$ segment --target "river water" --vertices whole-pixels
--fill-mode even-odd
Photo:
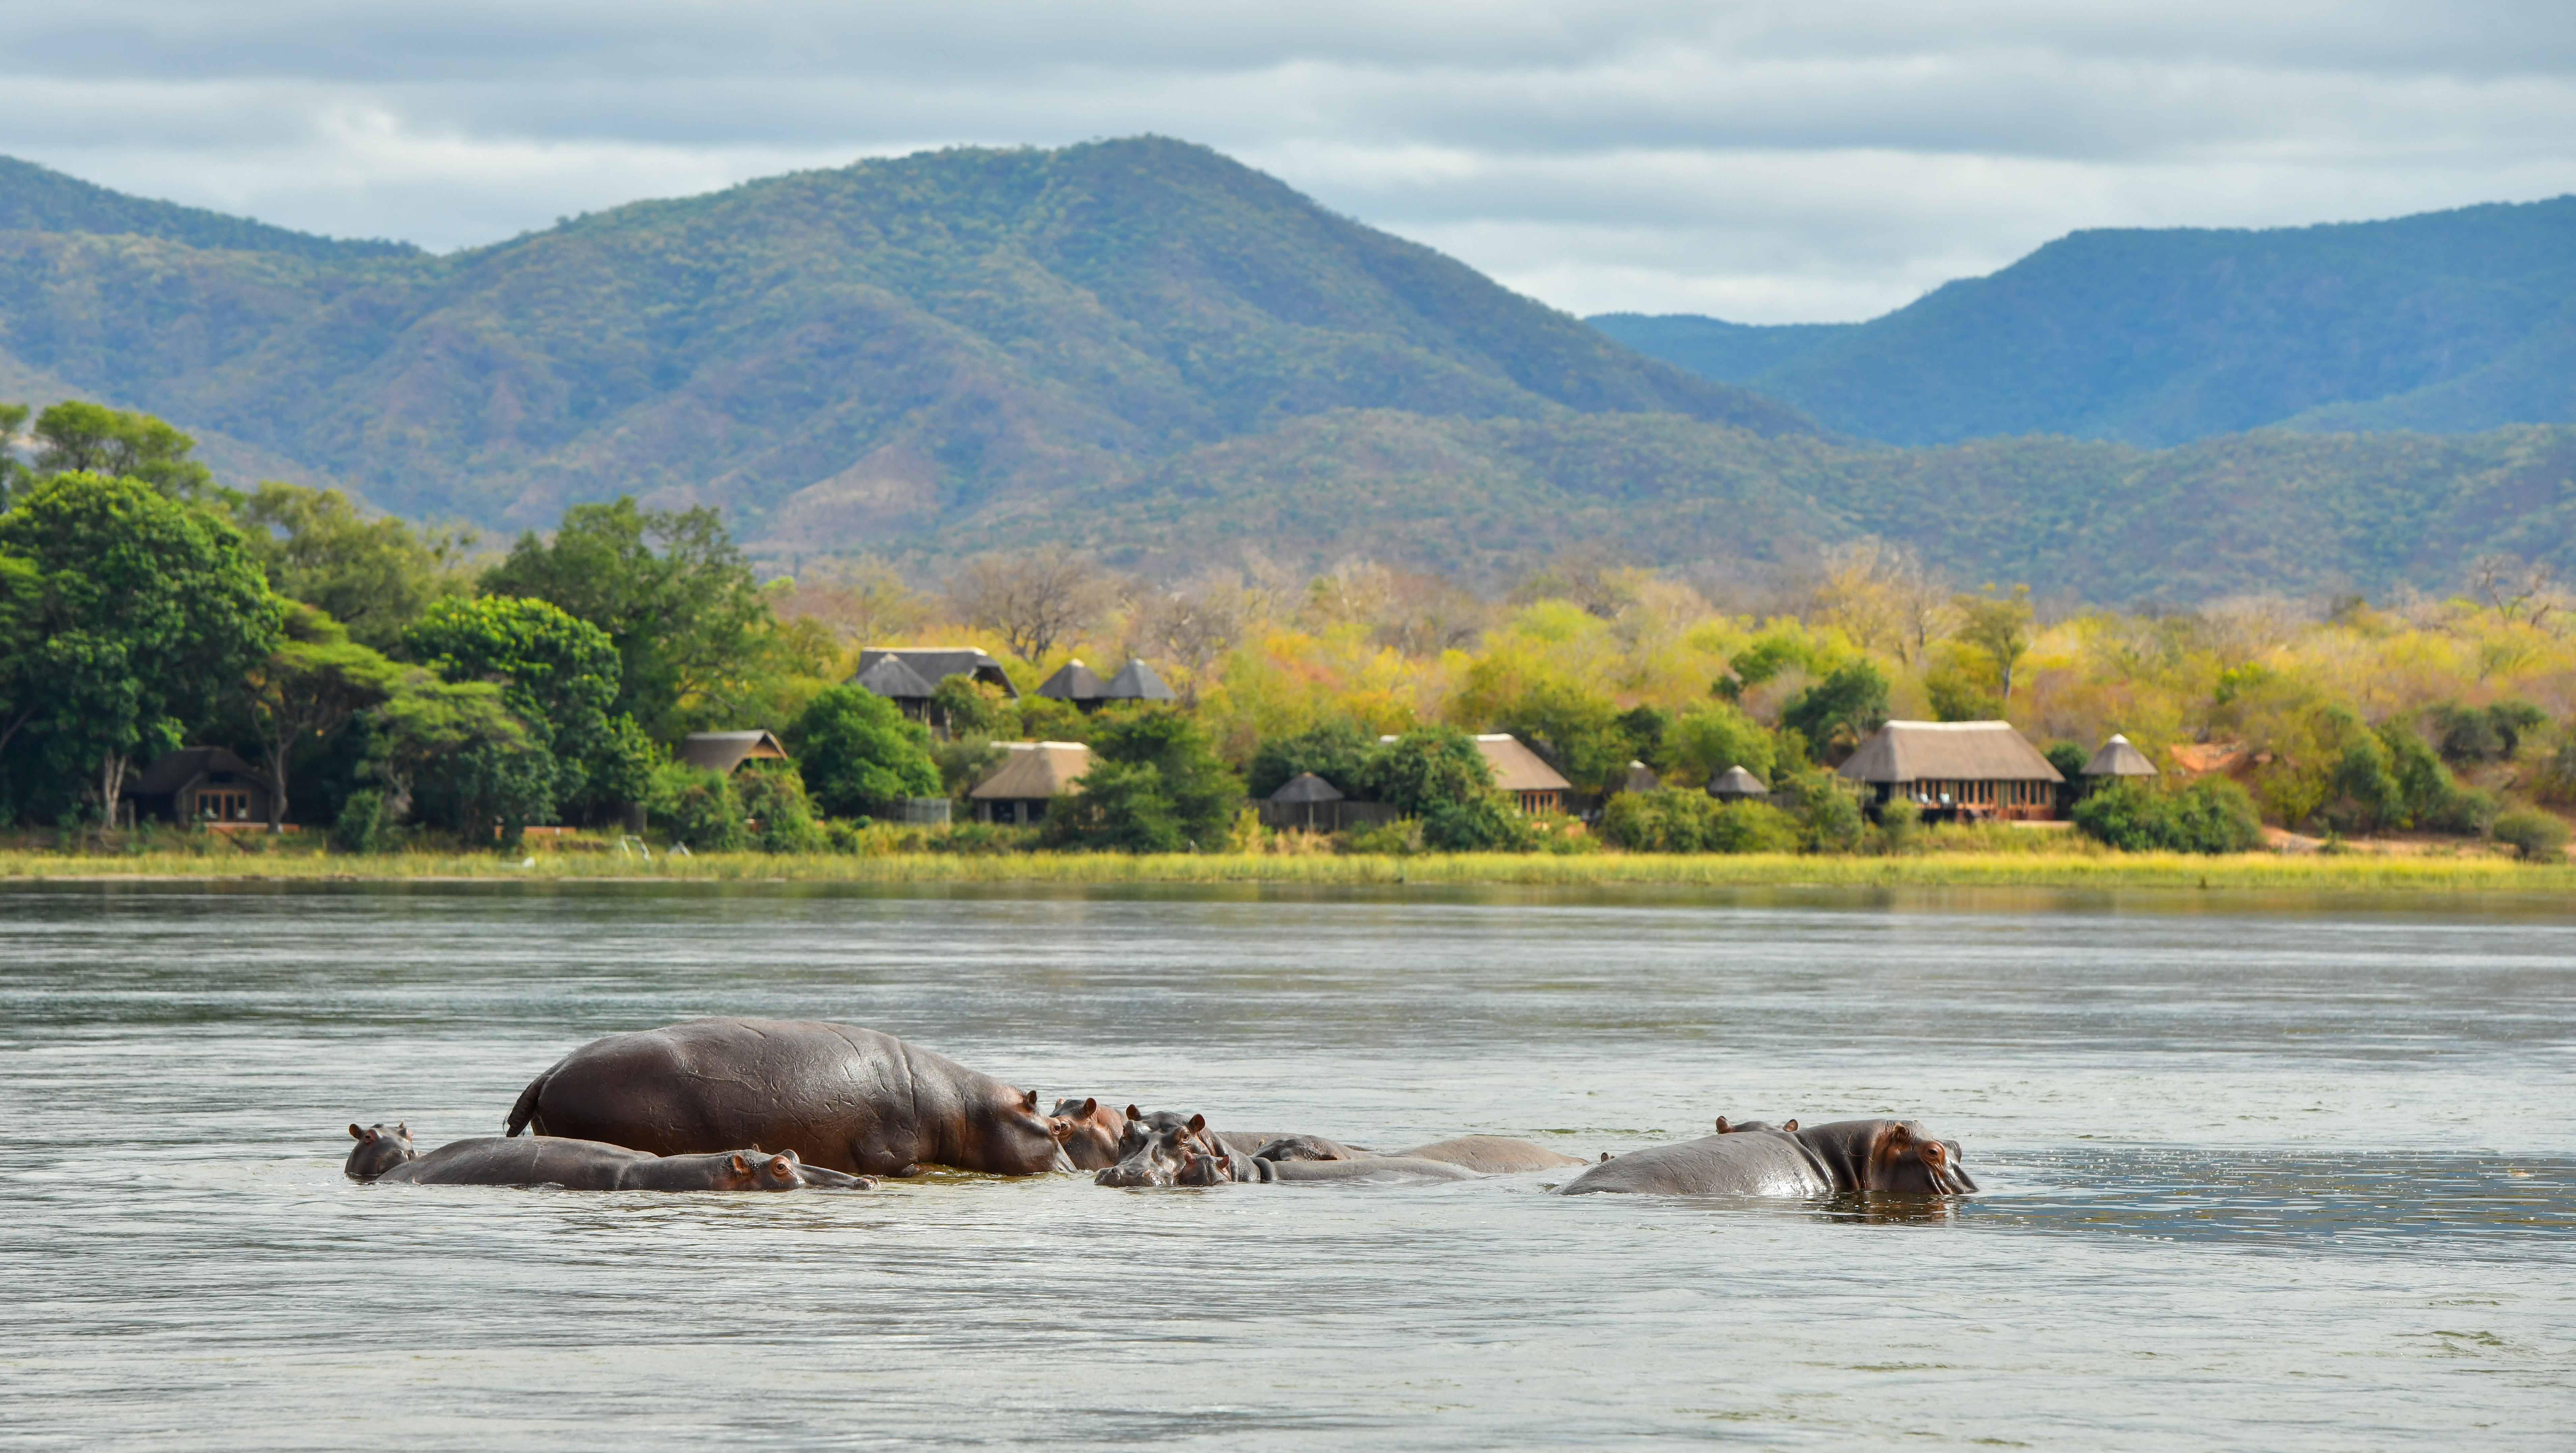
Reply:
[[[1157,891],[1035,893],[595,887],[281,889],[122,885],[0,891],[0,1446],[198,1448],[803,1445],[1619,1446],[1676,1439],[1788,1448],[1868,1445],[2168,1448],[2568,1447],[2576,1389],[2576,911],[2543,905],[2433,915],[2359,902],[2326,910],[2188,895]],[[670,1196],[355,1186],[340,1177],[346,1122],[406,1119],[424,1145],[493,1132],[530,1076],[591,1037],[711,1013],[842,1019],[898,1033],[1023,1086],[1391,1147],[1469,1131],[1528,1136],[1584,1156],[1703,1133],[1711,1117],[1914,1115],[1962,1144],[1985,1193],[1932,1217],[1850,1206],[1545,1196],[1546,1175],[1442,1185],[1110,1191],[1074,1175],[1011,1181],[942,1174],[868,1195]]]

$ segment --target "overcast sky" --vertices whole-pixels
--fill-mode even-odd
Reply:
[[[0,149],[104,184],[328,233],[468,247],[636,197],[686,194],[765,174],[953,143],[1050,144],[1152,131],[1214,145],[1363,220],[1435,246],[1570,311],[1690,311],[1755,322],[1863,319],[2081,227],[2150,225],[2280,226],[2576,192],[2576,2],[2377,3],[1833,0],[1280,1],[946,0],[940,4],[627,0],[0,0]]]

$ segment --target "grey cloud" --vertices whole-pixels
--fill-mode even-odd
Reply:
[[[2110,3],[1546,3],[1040,3],[988,0],[901,9],[840,4],[465,3],[401,8],[294,0],[105,0],[77,7],[2,0],[0,148],[115,185],[324,231],[466,246],[637,197],[681,194],[783,169],[951,143],[1045,144],[1150,131],[1203,141],[1263,166],[1341,210],[1445,248],[1562,307],[1714,308],[1756,321],[1863,316],[2083,225],[2262,225],[2374,215],[2576,189],[2576,8],[2559,3]]]

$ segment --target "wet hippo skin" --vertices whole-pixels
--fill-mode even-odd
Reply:
[[[751,1147],[711,1154],[659,1157],[599,1142],[548,1137],[529,1138],[481,1137],[453,1142],[425,1155],[416,1152],[403,1126],[362,1128],[352,1123],[348,1130],[357,1143],[343,1169],[353,1179],[369,1182],[514,1187],[556,1186],[579,1191],[784,1191],[810,1188],[867,1189],[877,1184],[872,1179],[801,1164],[793,1151],[772,1155]]]
[[[1394,1156],[1447,1162],[1482,1174],[1511,1174],[1585,1164],[1581,1158],[1554,1151],[1523,1139],[1494,1136],[1463,1136],[1390,1153]]]
[[[751,1144],[795,1151],[805,1164],[865,1175],[910,1175],[931,1164],[1012,1176],[1073,1168],[1062,1146],[1073,1134],[1071,1123],[1038,1115],[1036,1096],[892,1036],[855,1026],[808,1021],[709,1018],[602,1039],[572,1052],[529,1084],[511,1111],[506,1133],[595,1140],[659,1155],[703,1154]]]
[[[1849,1192],[1929,1196],[1973,1193],[1977,1188],[1960,1163],[1957,1145],[1934,1138],[1920,1123],[1885,1118],[1835,1122],[1792,1132],[1737,1129],[1686,1142],[1651,1147],[1599,1162],[1560,1188],[1567,1195],[1607,1192],[1655,1194],[1818,1197]]]

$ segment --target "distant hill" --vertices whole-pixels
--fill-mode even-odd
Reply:
[[[1456,261],[1329,213],[1276,181],[1200,147],[1151,138],[1042,151],[953,150],[770,179],[687,200],[637,203],[452,258],[212,250],[166,237],[37,230],[0,234],[0,345],[23,366],[182,420],[217,422],[230,435],[356,483],[385,508],[506,525],[545,525],[569,502],[622,491],[728,507],[749,531],[830,547],[863,533],[910,530],[992,497],[1151,468],[1176,453],[1332,408],[1395,408],[1432,416],[1535,418],[1603,411],[1665,411],[1776,434],[1813,428],[1791,410],[1619,347],[1573,318],[1509,292]]]
[[[549,526],[566,504],[632,492],[657,505],[718,504],[756,554],[777,561],[867,549],[935,569],[965,553],[1050,539],[1075,541],[1122,565],[1174,570],[1255,553],[1296,569],[1361,554],[1493,579],[1574,542],[1602,541],[1651,564],[1798,562],[1819,546],[1867,532],[1906,542],[1958,576],[2107,601],[2452,583],[2479,550],[2507,548],[2576,570],[2576,429],[2505,429],[2465,436],[2228,434],[2160,452],[2126,443],[2031,437],[1903,449],[1827,433],[1794,408],[1633,351],[1432,251],[1369,229],[1205,148],[1149,138],[1052,150],[953,150],[768,179],[702,197],[634,204],[461,255],[322,239],[107,192],[21,163],[0,168],[0,400],[82,395],[159,414],[198,434],[221,477],[342,483],[400,514],[509,528]],[[1718,370],[1775,379],[1848,356],[1887,325],[1789,330],[1637,319]],[[2509,349],[2372,407],[2466,416],[2523,399],[2564,354],[2565,336],[2533,323]],[[2333,427],[2336,403],[2301,402],[2300,426]]]
[[[1954,282],[1883,318],[1835,329],[1746,327],[1687,317],[1604,316],[1593,322],[1628,346],[1786,401],[1834,429],[1888,443],[1931,444],[2037,432],[2162,446],[2251,429],[2480,431],[2513,423],[2576,423],[2576,196],[2536,203],[2481,206],[2385,221],[2271,230],[2105,230],[2074,233],[1987,277]]]
[[[420,249],[402,242],[337,240],[293,231],[211,211],[121,194],[29,162],[0,155],[0,232],[39,232],[137,236],[181,243],[194,248],[281,253],[305,257],[414,256]]]

